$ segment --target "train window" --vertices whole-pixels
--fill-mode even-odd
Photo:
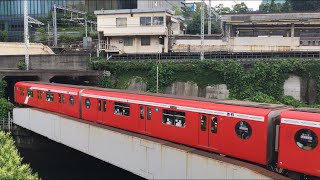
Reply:
[[[250,138],[252,134],[252,129],[250,125],[248,125],[250,124],[244,121],[241,121],[237,123],[235,127],[235,131],[238,137],[245,140]]]
[[[130,116],[130,108],[129,104],[119,103],[115,102],[114,105],[114,114],[126,116]]]
[[[295,139],[296,145],[300,148],[304,150],[312,150],[317,147],[318,142],[318,138],[317,136],[312,130],[308,129],[300,129],[295,135]]]
[[[74,105],[75,101],[73,96],[71,96],[70,95],[69,100],[70,105]]]
[[[88,110],[90,108],[91,104],[90,100],[91,99],[87,98],[85,100],[85,106]]]
[[[201,116],[201,120],[200,123],[201,121],[200,125],[201,131],[206,131],[207,121],[207,117],[204,115]]]
[[[107,109],[106,105],[106,101],[103,101],[103,110],[105,113]]]
[[[218,121],[217,117],[212,117],[211,124],[211,132],[216,134],[218,130]]]
[[[54,94],[50,92],[47,92],[46,95],[46,100],[50,102],[53,102],[54,100]]]
[[[43,93],[40,89],[39,91],[38,89],[37,94],[38,99],[42,99],[42,93]]]
[[[144,106],[140,106],[140,119],[144,119]]]
[[[101,111],[102,107],[101,109],[102,103],[101,105],[101,100],[98,100],[98,111]]]
[[[59,99],[59,103],[64,104],[65,100],[64,94],[60,94],[58,95]]]
[[[185,118],[185,114],[184,112],[180,112],[168,110],[163,110],[163,121],[161,121],[165,124],[172,125],[179,127],[185,127],[186,125]],[[151,108],[150,110],[150,117],[151,115]],[[149,116],[149,113],[148,114]],[[151,120],[151,117],[150,118]]]
[[[24,88],[20,88],[20,95],[23,96],[24,96]]]
[[[149,107],[147,107],[147,120],[151,120],[151,108]]]
[[[32,98],[33,96],[33,90],[29,89],[28,88],[27,95],[27,96]]]

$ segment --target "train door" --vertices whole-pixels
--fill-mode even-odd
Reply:
[[[139,130],[146,133],[150,133],[151,128],[152,114],[152,108],[149,106],[140,105],[139,110],[140,108],[139,125]]]
[[[100,123],[103,123],[104,121],[104,119],[106,115],[107,106],[106,104],[106,100],[100,99],[98,99],[98,117],[97,121]]]
[[[213,148],[217,148],[217,142],[218,124],[218,116],[208,115],[204,114],[200,114],[200,116],[199,121],[200,119],[198,134],[198,142],[200,146],[208,147]]]
[[[64,113],[65,113],[65,109],[64,105],[65,101],[65,98],[64,94],[59,93],[58,96],[59,108],[58,106],[59,112]]]

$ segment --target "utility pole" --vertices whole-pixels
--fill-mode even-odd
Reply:
[[[202,0],[201,7],[201,48],[200,59],[203,60],[204,60],[204,21],[205,17],[204,19],[205,11],[205,2],[206,1]]]
[[[25,49],[25,59],[26,69],[28,72],[29,68],[29,37],[28,16],[28,0],[24,0],[24,33]]]
[[[58,46],[58,39],[57,35],[58,37],[57,30],[57,17],[56,4],[54,4],[53,20],[53,31],[54,29],[53,35],[54,37],[53,46],[56,47]]]
[[[208,15],[209,16],[208,23],[208,35],[211,35],[211,31],[212,21],[212,13],[211,4],[211,0],[209,0]]]

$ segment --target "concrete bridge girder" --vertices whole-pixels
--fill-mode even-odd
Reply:
[[[286,178],[270,172],[263,168],[233,159],[202,151],[192,148],[157,139],[94,123],[56,114],[52,114],[46,111],[28,108],[14,108],[13,119],[14,123],[50,139],[117,166],[145,178],[152,179],[212,179],[216,178],[221,179],[286,179]]]

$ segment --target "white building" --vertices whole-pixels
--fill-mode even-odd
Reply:
[[[181,18],[175,18],[172,10],[160,8],[161,9],[135,9],[113,10],[107,10],[95,11],[97,18],[97,26],[100,36],[100,50],[109,53],[124,54],[122,53],[130,54],[153,53],[165,53],[169,51],[169,37],[177,33],[183,33],[185,28]]]

